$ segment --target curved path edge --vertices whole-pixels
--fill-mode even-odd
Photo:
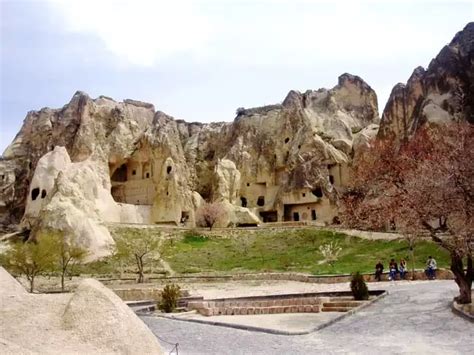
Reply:
[[[309,330],[301,331],[286,331],[262,327],[251,326],[225,322],[217,322],[203,319],[181,318],[179,316],[159,314],[161,315],[154,315],[151,317],[157,317],[181,321],[198,323],[217,326],[237,329],[251,331],[280,335],[303,335],[313,333],[329,326],[335,323],[368,307],[388,295],[389,292],[385,290],[384,292],[373,299],[367,302],[362,305],[345,312],[338,316],[320,324]]]

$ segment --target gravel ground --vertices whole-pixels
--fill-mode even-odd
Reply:
[[[369,284],[374,288],[386,288],[390,294],[378,302],[320,331],[305,335],[294,336],[274,335],[228,328],[146,316],[141,317],[154,333],[158,335],[165,350],[171,351],[173,346],[163,342],[179,343],[179,354],[292,354],[341,353],[388,354],[413,353],[472,354],[474,347],[474,328],[473,324],[452,313],[450,306],[452,299],[457,294],[457,287],[453,281],[432,281],[430,282],[401,282]],[[240,285],[241,292],[228,292],[240,288],[234,283],[223,291],[232,295],[246,293]],[[254,285],[262,292],[274,291],[280,287],[272,286],[266,289],[264,284]],[[219,296],[223,292],[221,287],[221,291],[209,292],[209,295]],[[290,293],[296,290],[286,288],[284,293]],[[249,284],[247,292],[253,287]]]

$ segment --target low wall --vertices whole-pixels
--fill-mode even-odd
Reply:
[[[158,283],[161,285],[153,284],[144,284],[140,287],[135,287],[131,285],[128,287],[124,284],[118,287],[111,287],[115,293],[125,301],[152,299],[159,301],[161,298],[161,289],[166,283],[173,282],[184,284],[184,283],[203,282],[229,282],[243,280],[270,280],[293,281],[323,284],[341,283],[350,282],[351,278],[351,274],[333,275],[312,275],[296,273],[256,273],[252,274],[246,274],[224,275],[213,276],[209,275],[197,275],[149,278],[149,281]],[[449,280],[454,279],[452,272],[446,269],[437,269],[435,278],[440,279]],[[415,270],[415,280],[428,280],[423,270]],[[363,275],[365,282],[376,282],[374,273],[367,273]],[[388,273],[384,273],[381,277],[382,281],[388,281]],[[407,272],[404,280],[411,280],[411,272]],[[189,294],[183,294],[184,298]],[[396,279],[399,280],[399,274]],[[104,282],[108,284],[111,282]]]
[[[289,313],[317,313],[321,311],[327,311],[346,312],[351,309],[360,306],[369,301],[354,301],[351,292],[322,292],[318,293],[286,294],[216,299],[190,301],[187,305],[188,310],[196,310],[202,315],[206,316],[229,315],[243,315],[266,314]],[[372,299],[382,294],[384,291],[369,291],[369,294]]]
[[[300,273],[249,273],[247,274],[221,275],[187,275],[179,276],[150,278],[150,281],[153,280],[165,282],[178,282],[182,283],[191,282],[225,282],[243,280],[274,280],[295,281],[313,283],[337,283],[350,282],[351,276],[350,274],[329,275],[311,275]],[[452,272],[446,269],[438,269],[436,272],[436,279],[454,279]],[[423,270],[415,270],[415,280],[428,280]],[[365,281],[370,282],[375,282],[375,277],[374,273],[365,273],[363,276]],[[388,271],[382,275],[382,281],[388,281]],[[411,280],[411,272],[407,272],[404,280]],[[397,280],[399,279],[399,275],[397,275]]]
[[[112,291],[120,297],[124,301],[150,300],[161,301],[161,294],[162,288],[151,287],[149,288],[122,288],[112,289]]]

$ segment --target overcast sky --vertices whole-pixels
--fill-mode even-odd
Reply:
[[[379,98],[379,111],[382,111],[391,89],[398,82],[405,82],[416,66],[426,66],[445,44],[474,17],[474,1],[456,0],[339,1],[297,0],[211,0],[193,1],[129,0],[1,0],[1,73],[0,112],[1,118],[0,153],[9,144],[18,131],[27,112],[45,107],[62,107],[78,89],[92,96],[106,95],[118,100],[132,98],[153,103],[156,109],[189,121],[232,121],[237,107],[250,107],[281,102],[290,89],[305,90],[336,86],[338,76],[345,72],[360,76],[376,90]]]

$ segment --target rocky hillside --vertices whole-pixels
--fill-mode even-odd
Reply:
[[[431,62],[426,70],[421,67],[416,68],[406,84],[397,84],[393,89],[383,112],[380,126],[379,137],[392,135],[401,139],[406,139],[415,131],[418,126],[428,122],[438,123],[465,120],[474,123],[474,21],[465,26],[463,30],[456,34],[450,44],[445,46]]]
[[[291,91],[281,104],[249,109],[240,108],[233,123],[190,123],[174,118],[154,109],[153,105],[133,100],[118,102],[104,96],[92,100],[86,93],[77,92],[68,104],[60,109],[45,109],[29,112],[18,135],[6,150],[0,162],[0,211],[3,224],[16,224],[22,221],[22,226],[34,229],[40,221],[57,220],[55,227],[72,231],[82,230],[82,234],[99,233],[96,227],[103,222],[180,223],[195,224],[194,213],[203,201],[219,201],[227,205],[227,218],[220,224],[256,224],[262,221],[307,220],[330,222],[337,213],[334,200],[337,187],[344,185],[347,164],[359,146],[363,146],[377,131],[378,115],[376,94],[361,78],[345,73],[334,88],[304,92]],[[90,217],[99,224],[95,227],[82,223]],[[80,217],[81,226],[71,221],[72,216]]]
[[[474,23],[469,23],[439,54],[426,69],[417,68],[407,83],[395,86],[383,113],[380,129],[376,94],[360,77],[343,74],[334,88],[303,92],[290,91],[281,104],[248,109],[239,108],[234,121],[208,124],[178,120],[154,108],[151,104],[133,100],[118,102],[104,95],[94,99],[79,91],[63,108],[29,112],[18,135],[4,153],[0,163],[0,224],[18,225],[34,231],[46,227],[59,228],[93,251],[95,257],[109,254],[113,241],[104,223],[162,223],[192,226],[196,225],[196,212],[205,201],[219,201],[225,213],[217,225],[253,225],[266,222],[305,221],[332,223],[337,221],[337,195],[347,182],[348,165],[378,132],[379,137],[394,136],[401,140],[408,138],[424,122],[474,121],[474,79],[473,60]]]

